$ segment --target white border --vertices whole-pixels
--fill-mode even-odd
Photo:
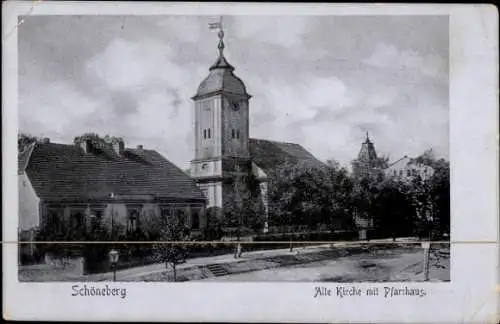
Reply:
[[[17,148],[13,139],[17,134],[17,17],[31,11],[31,15],[58,14],[124,14],[147,15],[153,14],[240,15],[274,14],[287,15],[305,14],[310,15],[450,15],[450,147],[452,198],[451,236],[453,241],[451,283],[412,284],[408,286],[426,288],[428,296],[424,298],[399,297],[391,299],[377,298],[334,298],[312,299],[314,283],[209,283],[149,284],[141,283],[119,284],[128,288],[127,299],[76,297],[70,297],[72,283],[17,283],[16,246],[3,243],[4,303],[4,318],[20,320],[62,320],[179,321],[354,322],[397,322],[432,323],[483,322],[494,319],[499,312],[498,291],[498,71],[498,14],[494,5],[421,5],[271,4],[130,3],[4,2],[2,11],[3,71],[3,184],[3,241],[15,241],[17,237]],[[360,287],[384,285],[357,284]],[[329,283],[324,285],[334,288],[337,284]]]

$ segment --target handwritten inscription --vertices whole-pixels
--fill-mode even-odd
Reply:
[[[424,289],[414,288],[410,288],[406,286],[402,287],[389,286],[379,287],[360,288],[353,285],[350,286],[337,286],[333,289],[325,286],[318,286],[314,287],[313,298],[326,297],[336,297],[343,298],[347,297],[370,296],[381,296],[385,298],[390,298],[400,296],[410,296],[423,297],[427,295]]]

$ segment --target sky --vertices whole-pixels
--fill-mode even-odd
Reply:
[[[321,160],[333,159],[346,166],[356,157],[368,131],[378,153],[394,161],[405,155],[415,156],[430,148],[439,157],[448,158],[449,137],[448,18],[444,16],[228,16],[224,18],[226,58],[235,68],[235,74],[243,80],[250,95],[250,136],[256,138],[299,143]],[[19,131],[48,138],[53,142],[72,144],[73,137],[89,132],[123,137],[128,148],[141,144],[146,149],[155,149],[181,168],[187,168],[194,155],[193,118],[193,102],[191,98],[217,57],[217,33],[208,29],[208,24],[218,19],[212,16],[29,16],[18,29],[19,105]]]

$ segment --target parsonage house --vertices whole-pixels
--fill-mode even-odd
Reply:
[[[204,209],[206,204],[206,200],[199,188],[184,172],[156,151],[144,149],[141,145],[134,149],[126,148],[122,139],[110,143],[92,140],[83,136],[76,139],[73,145],[51,143],[48,138],[34,142],[19,153],[18,166],[19,190],[19,232],[29,233],[48,225],[55,229],[65,230],[83,226],[92,217],[117,224],[129,231],[133,231],[141,226],[141,217],[147,213],[155,217],[172,216],[183,217],[186,225],[195,230],[202,226]]]

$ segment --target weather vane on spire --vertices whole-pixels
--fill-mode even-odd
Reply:
[[[209,28],[210,30],[214,30],[217,29],[218,31],[219,42],[218,47],[220,56],[224,55],[223,54],[224,47],[225,47],[223,39],[224,38],[223,23],[223,18],[221,15],[218,22],[209,23]]]

